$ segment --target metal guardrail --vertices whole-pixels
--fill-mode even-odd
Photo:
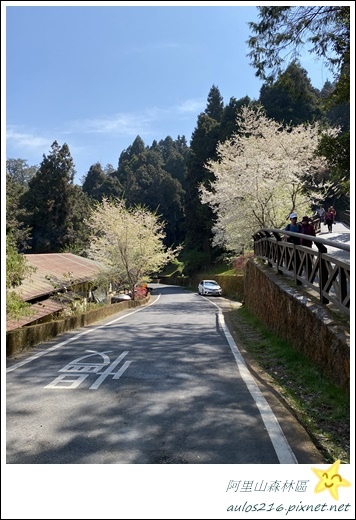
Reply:
[[[350,245],[317,237],[310,237],[318,250],[306,246],[298,245],[285,241],[288,236],[306,239],[308,235],[272,228],[264,228],[254,234],[254,255],[266,261],[269,267],[276,268],[278,274],[284,275],[292,278],[297,285],[303,285],[312,289],[319,297],[321,304],[327,304],[331,302],[344,313],[350,314],[350,263],[340,260],[328,252],[327,245],[337,250],[350,251]]]

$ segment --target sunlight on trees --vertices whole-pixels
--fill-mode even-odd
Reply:
[[[108,269],[107,276],[110,281],[129,285],[133,295],[136,284],[141,282],[159,271],[166,265],[176,258],[181,248],[165,248],[163,242],[165,236],[163,223],[159,221],[159,217],[142,206],[127,208],[124,200],[111,200],[103,198],[102,203],[96,204],[87,223],[92,232],[90,240],[89,256],[105,265]]]
[[[253,233],[259,228],[268,227],[280,228],[285,226],[289,213],[294,210],[300,215],[310,213],[312,205],[323,199],[324,192],[329,186],[320,186],[320,173],[326,169],[326,159],[315,154],[322,133],[318,124],[292,127],[286,126],[266,117],[263,112],[263,107],[256,109],[243,107],[237,119],[240,132],[224,143],[218,145],[218,159],[207,163],[206,167],[214,174],[214,179],[209,186],[200,185],[200,195],[202,203],[209,205],[217,216],[216,223],[213,228],[213,245],[223,246],[228,252],[239,253],[251,246]],[[333,136],[339,133],[336,129],[323,132]]]
[[[22,282],[26,277],[30,277],[33,272],[37,269],[29,265],[24,255],[17,252],[14,238],[9,235],[6,238],[6,315],[7,319],[19,319],[24,316],[28,316],[32,313],[30,304],[24,301],[20,294],[14,291],[16,287],[20,286]]]

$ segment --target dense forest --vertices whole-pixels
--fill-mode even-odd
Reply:
[[[344,68],[334,83],[326,82],[321,91],[313,87],[306,71],[296,59],[274,77],[267,77],[261,88],[259,100],[252,100],[248,97],[237,99],[232,97],[226,105],[216,84],[209,90],[205,111],[199,114],[189,142],[185,136],[167,137],[159,142],[155,140],[148,146],[138,134],[130,146],[119,154],[117,167],[97,163],[90,166],[80,185],[74,184],[74,162],[67,144],[54,142],[48,155],[44,155],[40,165],[29,165],[24,158],[6,158],[6,234],[19,253],[71,252],[85,256],[88,249],[89,231],[85,221],[96,202],[101,202],[103,198],[125,200],[128,207],[140,205],[157,214],[165,225],[165,243],[167,247],[183,245],[181,255],[187,274],[213,262],[225,253],[222,249],[213,245],[212,232],[216,217],[209,206],[201,201],[199,186],[208,186],[214,179],[206,163],[218,160],[217,149],[219,143],[223,143],[239,134],[239,115],[243,107],[262,108],[266,116],[284,125],[295,126],[319,123],[321,127],[340,128],[339,136],[322,139],[317,153],[326,158],[328,167],[320,173],[320,183],[329,182],[327,196],[314,203],[333,204],[339,212],[350,207],[350,116],[349,69],[345,71],[348,52],[341,48]],[[341,26],[348,26],[343,19]]]

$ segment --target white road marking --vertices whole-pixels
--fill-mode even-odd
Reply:
[[[259,410],[262,419],[265,425],[268,434],[273,445],[280,464],[299,464],[272,410],[260,390],[252,375],[249,371],[244,359],[239,350],[225,323],[222,310],[219,306],[208,299],[208,301],[217,307],[219,311],[218,316],[219,323],[224,333],[235,359],[239,372],[247,387]]]
[[[120,369],[116,372],[112,372],[127,354],[129,351],[122,352],[110,365],[110,359],[106,352],[113,352],[111,351],[100,352],[92,350],[86,350],[91,353],[74,360],[58,371],[62,374],[54,379],[52,382],[44,387],[45,388],[76,389],[89,375],[98,374],[96,381],[88,389],[98,389],[105,379],[109,376],[113,376],[113,379],[119,379],[130,365],[132,361],[126,361]],[[100,356],[103,360],[101,363],[88,363],[81,361],[84,359]],[[104,372],[98,373],[104,368],[105,368]]]
[[[147,306],[141,307],[130,313],[123,315],[118,318],[107,323],[82,332],[74,336],[47,349],[41,351],[11,366],[6,369],[6,373],[12,372],[18,368],[25,365],[30,362],[35,360],[44,355],[61,347],[66,345],[71,342],[74,341],[80,337],[97,330],[103,328],[131,315],[143,310],[148,307],[156,303],[160,299],[161,294],[159,294],[155,300]]]
[[[118,379],[118,377],[115,377],[116,374],[112,372],[112,371],[128,353],[128,351],[124,351],[114,362],[109,365],[107,369],[103,372],[91,386],[89,389],[97,389],[101,384],[109,375],[114,375],[113,379]],[[128,366],[125,369],[130,365],[124,364]],[[130,361],[129,364],[131,363]]]

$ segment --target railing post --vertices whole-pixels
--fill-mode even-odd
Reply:
[[[329,299],[326,298],[323,294],[323,289],[326,285],[328,280],[328,270],[326,264],[326,262],[323,257],[322,258],[323,253],[327,253],[327,248],[322,244],[315,242],[316,247],[317,246],[319,253],[319,291],[320,299],[321,303],[325,304],[329,303]]]
[[[345,299],[347,295],[347,278],[344,270],[342,269],[340,269],[340,292],[341,292],[340,296],[340,300],[342,303]]]
[[[300,265],[301,264],[300,259],[299,251],[297,250],[296,245],[297,244],[293,243],[293,268],[294,278],[296,285],[302,285],[302,282],[297,278]]]
[[[280,246],[278,244],[281,240],[281,237],[279,233],[274,231],[272,232],[277,241],[277,255],[276,261],[277,265],[277,274],[282,274],[284,273],[280,270],[281,256],[282,258]]]

